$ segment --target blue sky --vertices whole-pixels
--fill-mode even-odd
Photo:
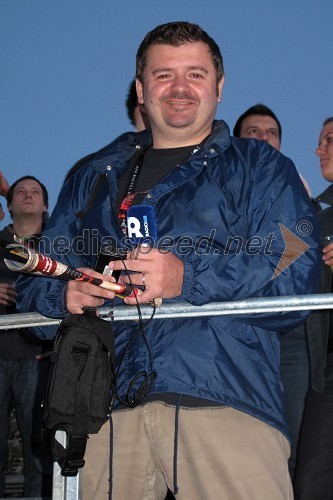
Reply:
[[[150,0],[117,2],[110,0],[0,0],[0,138],[0,168],[11,183],[23,175],[34,175],[47,186],[50,196],[50,209],[54,206],[66,172],[79,158],[106,145],[118,135],[132,128],[126,114],[125,101],[129,84],[135,73],[135,56],[138,45],[147,32],[159,24],[170,21],[185,20],[200,24],[219,44],[224,58],[226,77],[223,99],[216,116],[225,120],[232,129],[238,116],[251,105],[262,102],[272,108],[279,118],[283,127],[282,152],[291,158],[308,181],[314,194],[318,194],[329,185],[321,176],[318,160],[314,153],[323,119],[333,115],[333,67],[331,54],[333,7],[332,0]]]

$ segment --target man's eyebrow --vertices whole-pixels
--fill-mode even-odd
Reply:
[[[160,67],[162,68],[156,68],[152,70],[152,73],[153,75],[160,72],[169,72],[173,70],[170,68],[164,67]]]
[[[186,68],[189,71],[201,71],[205,73],[206,75],[208,72],[208,71],[205,67],[201,66],[190,66]],[[152,70],[152,74],[155,75],[156,73],[163,72],[172,72],[173,70],[173,68],[165,67],[159,67]]]
[[[208,71],[205,67],[201,66],[189,66],[188,69],[192,71],[198,70],[204,72],[206,75],[208,72]]]

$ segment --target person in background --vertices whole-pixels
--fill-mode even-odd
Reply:
[[[8,459],[8,450],[9,414],[13,403],[15,409],[17,422],[22,440],[25,484],[24,485],[24,497],[34,497],[51,496],[52,488],[52,460],[41,444],[41,426],[42,422],[41,405],[46,389],[49,367],[49,358],[46,354],[52,349],[52,341],[41,341],[26,328],[0,332],[0,489],[0,498],[5,496],[5,475]],[[13,222],[0,232],[0,241],[1,249],[14,242],[14,235],[18,236],[28,244],[35,245],[42,232],[42,224],[43,214],[47,212],[48,200],[48,194],[45,186],[33,176],[24,176],[12,184],[7,193],[7,206]],[[1,314],[16,314],[16,300],[15,281],[18,275],[14,272],[9,270],[1,258],[0,265],[0,300]]]
[[[333,496],[333,309],[329,310],[314,311],[307,320],[305,326],[309,336],[317,339],[318,352],[321,359],[321,365],[317,375],[317,383],[321,388],[320,394],[311,388],[307,397],[300,439],[299,454],[295,482],[295,499],[300,500],[332,500]],[[319,143],[316,153],[320,161],[322,175],[331,185],[315,199],[329,206],[318,213],[321,229],[323,252],[322,256],[323,262],[320,286],[320,293],[333,293],[333,243],[327,243],[324,237],[333,236],[333,116],[324,121],[319,138]]]
[[[120,227],[124,210],[129,206],[143,210],[148,206],[155,215],[159,241],[154,248],[140,247],[128,252],[125,260],[109,262],[110,269],[123,272],[119,281],[146,288],[139,294],[118,300],[113,293],[90,284],[27,276],[19,277],[17,288],[21,311],[35,310],[59,318],[69,314],[82,314],[85,307],[99,307],[106,301],[116,309],[124,304],[138,306],[161,297],[166,303],[177,301],[198,306],[217,301],[224,302],[256,297],[294,295],[316,290],[320,256],[315,214],[292,161],[264,142],[231,138],[226,122],[215,120],[217,105],[221,102],[224,79],[223,59],[217,43],[198,25],[179,21],[158,26],[146,35],[137,52],[136,79],[138,102],[145,106],[152,130],[129,134],[115,143],[106,154],[71,176],[63,187],[44,236],[51,240],[62,235],[52,255],[101,278],[113,281],[113,277],[93,272],[99,253],[91,250],[89,235],[102,244],[106,235],[121,250],[125,244]],[[283,394],[279,367],[280,349],[278,332],[290,329],[306,318],[304,310],[253,315],[154,319],[144,324],[142,333],[136,321],[113,322],[116,347],[117,388],[112,416],[112,439],[109,451],[95,445],[110,438],[110,426],[104,425],[98,434],[89,437],[83,476],[83,498],[98,500],[111,496],[116,499],[164,499],[168,486],[180,500],[235,498],[287,500],[293,497],[288,470],[289,444],[283,406]],[[281,230],[296,233],[297,223],[305,218],[313,226],[313,232],[297,240],[304,250],[285,261],[285,245]],[[74,242],[78,233],[85,236],[86,245],[79,255],[73,246],[64,255],[61,241]],[[100,190],[92,207],[89,202],[92,191],[97,184]],[[78,215],[88,204],[90,209],[82,221]],[[243,243],[239,249],[234,237]]]
[[[130,121],[135,128],[136,131],[139,132],[149,127],[149,121],[145,109],[144,105],[138,103],[135,85],[135,80],[133,80],[130,85],[126,100],[126,104],[127,114]],[[71,175],[83,166],[87,164],[87,162],[93,159],[98,159],[98,157],[105,155],[109,149],[111,149],[115,142],[124,137],[128,134],[124,133],[114,141],[109,144],[96,152],[87,155],[77,161],[70,169],[66,175],[65,182],[69,177]]]
[[[9,189],[9,185],[3,173],[0,170],[0,195],[6,198]]]
[[[281,124],[274,112],[266,105],[259,103],[247,109],[237,120],[233,130],[234,137],[253,138],[265,141],[280,151],[281,148],[282,134],[282,129]],[[303,184],[311,199],[312,197],[311,190],[305,178],[299,173],[302,180]]]
[[[128,117],[137,132],[139,132],[145,129],[150,128],[149,121],[144,105],[138,102],[135,78],[131,83],[129,89],[126,101],[126,105]]]
[[[233,131],[233,136],[241,138],[252,138],[265,141],[278,150],[281,148],[282,132],[282,128],[280,122],[274,112],[270,108],[263,104],[257,104],[247,109],[244,113],[240,115],[235,124]]]
[[[299,438],[305,403],[305,398],[310,386],[310,380],[314,380],[312,386],[316,390],[320,390],[317,381],[316,371],[318,370],[318,362],[317,339],[306,335],[305,327],[303,323],[295,329],[281,335],[281,375],[285,391],[286,412],[291,442],[291,455],[289,461],[289,469],[292,480],[293,479],[296,467]],[[264,104],[256,104],[248,109],[238,118],[233,131],[235,137],[252,138],[266,142],[278,150],[281,150],[282,130],[281,123],[274,112]],[[311,198],[310,190],[304,178],[301,179]],[[318,209],[317,203],[314,209]]]

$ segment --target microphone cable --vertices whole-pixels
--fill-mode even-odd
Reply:
[[[141,308],[136,295],[135,296],[139,319],[139,327],[137,331],[133,333],[132,337],[126,346],[122,354],[116,373],[115,394],[120,403],[130,408],[133,408],[140,404],[150,391],[153,384],[158,374],[154,371],[153,364],[153,355],[146,336],[145,329],[154,317],[156,310],[156,306],[153,302],[153,310],[149,319],[145,322],[143,321]],[[119,372],[125,359],[125,357],[134,341],[140,333],[148,352],[149,362],[149,371],[143,370],[135,375],[130,382],[125,395],[125,399],[124,401],[118,392],[117,384]],[[126,267],[125,260],[122,259],[126,276],[128,277],[130,286],[131,286],[134,292],[135,287],[132,282],[131,275]],[[141,378],[142,380],[139,386],[135,389],[138,384]]]

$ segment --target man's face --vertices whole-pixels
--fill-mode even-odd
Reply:
[[[182,44],[176,47],[168,45],[153,45],[149,48],[147,56],[147,63],[143,73],[143,84],[137,81],[138,102],[145,105],[152,130],[154,148],[185,146],[200,143],[211,131],[212,123],[215,116],[217,103],[221,100],[222,93],[223,79],[217,84],[216,72],[208,46],[201,42]]]
[[[320,134],[319,140],[319,144],[315,152],[319,158],[322,172],[322,176],[329,182],[333,182],[333,122],[328,122],[323,128]]]
[[[11,212],[14,219],[16,216],[38,215],[42,216],[42,215],[47,209],[44,202],[42,189],[38,182],[31,179],[25,179],[16,185],[13,192],[12,202],[8,204],[8,208]]]
[[[281,146],[279,136],[279,131],[277,123],[271,116],[265,115],[250,115],[243,120],[241,128],[240,137],[245,138],[254,138],[265,141],[275,148],[279,150]]]

